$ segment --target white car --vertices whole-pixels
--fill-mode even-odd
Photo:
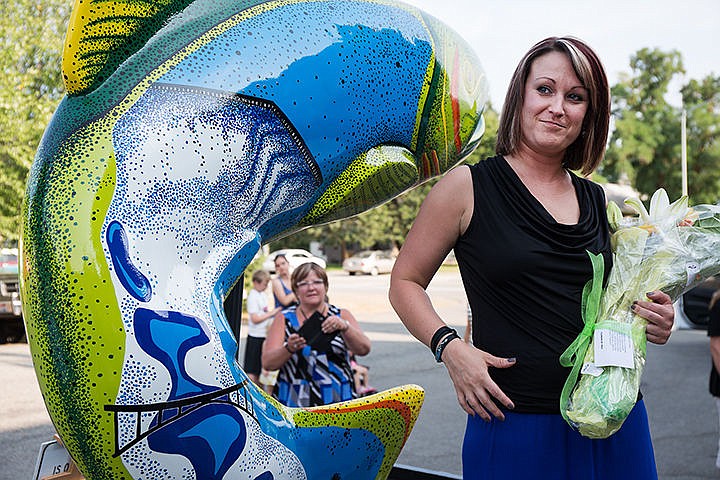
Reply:
[[[271,252],[263,263],[262,268],[270,273],[275,273],[275,266],[274,261],[277,254],[284,254],[290,266],[291,271],[303,263],[312,262],[317,264],[323,268],[326,268],[326,261],[323,259],[312,254],[306,250],[302,249],[283,249]]]
[[[343,270],[347,271],[350,275],[354,275],[358,273],[377,275],[381,273],[391,273],[395,260],[391,252],[378,250],[362,251],[344,260],[343,265]]]

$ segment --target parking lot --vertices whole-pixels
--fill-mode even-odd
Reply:
[[[456,401],[454,391],[443,366],[436,363],[428,349],[410,336],[394,314],[387,299],[389,276],[350,276],[340,271],[330,271],[330,302],[351,310],[373,342],[372,352],[361,361],[370,366],[371,385],[384,389],[407,383],[419,384],[426,389],[426,400],[417,423],[397,463],[458,475],[461,471],[460,454],[465,418]],[[718,420],[714,401],[707,391],[707,380],[710,364],[707,339],[703,330],[676,331],[667,346],[649,346],[646,370],[643,377],[642,388],[649,414],[659,473],[662,480],[716,479],[720,477],[714,465],[718,434]],[[0,378],[4,384],[0,391],[0,479],[30,479],[40,444],[50,439],[54,431],[43,404],[26,344],[0,344]],[[461,332],[465,326],[466,305],[457,269],[448,269],[439,273],[430,285],[429,292],[441,315]]]

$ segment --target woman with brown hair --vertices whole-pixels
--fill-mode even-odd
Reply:
[[[409,331],[430,348],[437,362],[444,363],[455,388],[458,402],[468,415],[463,451],[463,476],[464,480],[525,478],[580,479],[657,478],[645,407],[641,399],[620,430],[608,439],[592,440],[581,436],[564,421],[559,410],[560,393],[571,369],[561,366],[559,357],[583,329],[581,309],[583,285],[594,275],[588,252],[603,255],[607,273],[613,263],[604,192],[600,186],[576,174],[589,175],[601,161],[607,140],[610,114],[610,92],[603,65],[590,47],[574,37],[551,37],[536,44],[522,58],[512,78],[504,104],[496,147],[497,155],[476,164],[453,169],[433,187],[424,202],[399,254],[391,278],[390,301]],[[435,311],[425,290],[445,257],[454,248],[472,314],[472,345],[463,342]],[[666,343],[675,317],[670,297],[656,290],[634,304],[633,311],[648,320],[646,335],[649,342]]]
[[[272,281],[272,291],[275,302],[275,306],[286,308],[296,303],[297,299],[289,286],[290,284],[290,265],[285,254],[278,254],[274,259],[275,270],[276,274]]]

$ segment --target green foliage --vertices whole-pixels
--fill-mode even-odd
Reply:
[[[678,51],[664,52],[659,50],[642,49],[632,56],[630,63],[633,75],[623,75],[619,83],[612,88],[613,108],[615,127],[601,173],[615,181],[624,172],[638,190],[644,193],[651,193],[664,186],[672,198],[679,196],[681,187],[680,175],[680,114],[665,99],[669,84],[675,75],[684,73],[681,56]]]
[[[659,50],[642,49],[633,56],[630,63],[632,74],[625,74],[612,90],[615,127],[600,173],[612,181],[616,181],[625,174],[638,191],[648,195],[660,188],[664,188],[671,198],[678,198],[682,193],[681,146],[681,109],[668,104],[666,100],[669,85],[676,76],[684,73],[681,54],[677,51],[663,52]],[[692,80],[682,88],[683,103],[688,112],[687,123],[688,189],[692,204],[703,203],[715,203],[720,197],[720,173],[716,167],[720,162],[720,148],[718,141],[720,118],[720,81],[718,77],[710,76],[700,81]]]
[[[342,258],[350,256],[355,249],[388,249],[394,246],[401,246],[404,238],[419,208],[420,204],[434,182],[429,181],[372,210],[347,219],[313,227],[274,242],[270,246],[270,251],[281,248],[307,248],[311,241],[318,241],[325,245],[331,245],[340,246]]]
[[[701,203],[714,203],[720,200],[720,147],[720,76],[708,76],[701,80],[692,80],[681,89],[683,103],[687,111],[688,167],[688,189],[694,204]]]
[[[28,171],[43,132],[58,102],[64,94],[61,73],[61,58],[65,28],[72,2],[53,0],[14,0],[0,4],[0,37],[3,43],[0,53],[0,130],[3,134],[0,138],[0,244],[16,242],[19,236],[20,224],[20,214]]]

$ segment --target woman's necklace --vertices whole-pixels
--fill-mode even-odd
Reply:
[[[298,309],[301,313],[303,317],[303,322],[307,320],[309,317],[305,312],[301,305],[298,305]],[[327,306],[324,302],[320,311],[316,309],[315,308],[314,312],[319,312],[323,318],[324,316],[325,318],[325,311]]]

